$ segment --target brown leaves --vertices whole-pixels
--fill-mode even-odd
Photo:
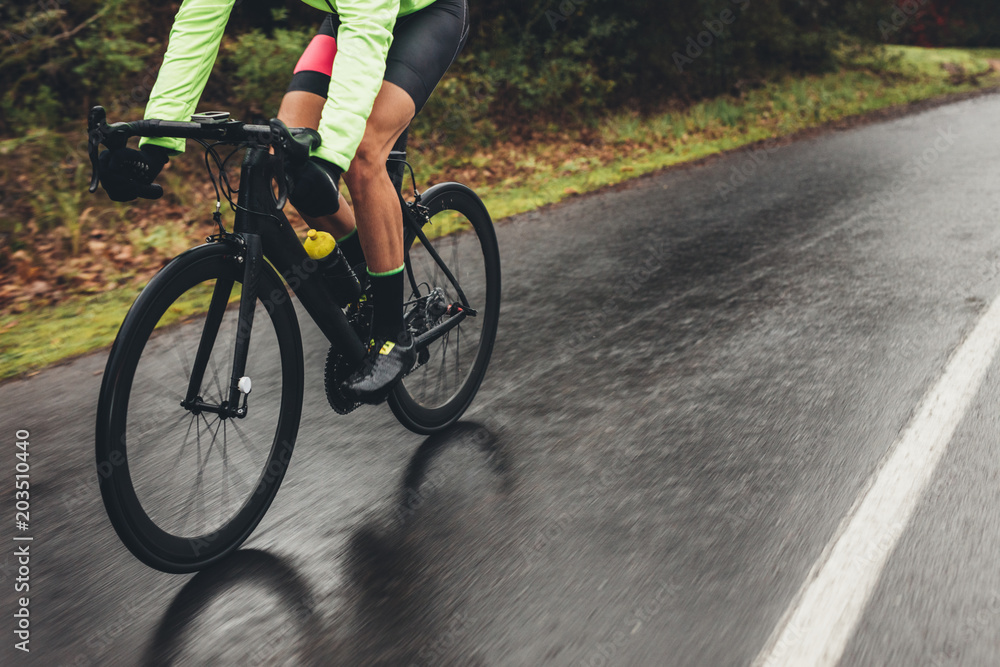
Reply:
[[[79,252],[74,255],[64,228],[41,232],[33,222],[26,223],[24,231],[16,236],[18,250],[10,253],[0,269],[0,313],[23,312],[30,308],[59,302],[73,295],[100,293],[128,283],[144,283],[172,257],[185,248],[199,243],[213,231],[209,217],[197,225],[181,222],[190,211],[183,211],[179,205],[164,200],[153,206],[135,206],[124,212],[107,205],[103,210],[112,210],[113,216],[102,212],[102,206],[87,207],[80,216],[89,220],[79,242]]]

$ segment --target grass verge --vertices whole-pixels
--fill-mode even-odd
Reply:
[[[1000,85],[1000,50],[921,49],[909,47],[889,47],[878,56],[852,57],[840,72],[775,81],[736,97],[720,97],[683,108],[668,108],[649,116],[621,112],[608,117],[595,127],[572,130],[554,127],[528,141],[504,142],[472,151],[420,144],[419,137],[411,143],[410,159],[424,183],[456,179],[476,186],[495,221],[646,174],[769,139],[786,137],[809,129],[909,103],[976,91]],[[30,374],[47,365],[109,345],[138,289],[133,284],[96,295],[74,296],[58,304],[0,316],[0,380]]]

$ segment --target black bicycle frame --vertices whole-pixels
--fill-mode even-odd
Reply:
[[[88,116],[89,153],[93,168],[90,191],[96,191],[99,181],[99,146],[102,142],[111,149],[124,147],[130,136],[179,137],[249,145],[242,164],[233,233],[220,233],[218,240],[232,245],[235,259],[243,264],[242,288],[229,398],[218,406],[204,403],[199,396],[204,375],[235,281],[227,277],[219,278],[212,297],[183,405],[193,411],[215,412],[224,418],[246,416],[246,400],[239,406],[242,393],[239,384],[245,370],[257,298],[268,308],[288,295],[283,288],[267,295],[257,295],[262,271],[270,270],[264,262],[269,261],[289,286],[323,333],[350,365],[359,364],[366,352],[364,342],[358,338],[340,307],[334,286],[323,278],[316,261],[310,258],[282,211],[285,195],[282,157],[270,154],[268,146],[303,159],[308,157],[309,146],[292,138],[289,129],[275,119],[267,127],[237,123],[212,123],[148,120],[108,125],[103,107],[93,107]],[[429,242],[422,229],[427,213],[421,208],[419,194],[411,208],[400,195],[405,159],[406,131],[391,151],[388,168],[400,202],[406,233],[420,240],[456,291],[462,303],[451,317],[415,339],[418,350],[438,339],[468,316],[476,316],[456,279]],[[407,273],[415,293],[418,289],[411,268]],[[272,189],[272,182],[279,184],[277,197]]]
[[[244,274],[229,396],[226,406],[219,406],[219,411],[237,417],[242,416],[243,408],[237,408],[241,393],[239,383],[245,369],[255,309],[258,296],[266,308],[275,301],[288,298],[284,290],[265,295],[258,295],[259,280],[265,258],[270,262],[296,295],[305,309],[327,338],[340,352],[349,363],[359,364],[366,350],[337,304],[337,296],[331,284],[323,278],[316,261],[310,258],[284,214],[277,208],[271,185],[274,174],[274,158],[265,148],[249,148],[242,164],[233,235],[229,235],[240,247],[238,258],[243,262]],[[215,336],[212,325],[216,330],[226,303],[216,304],[213,298],[189,387],[189,401],[195,398]]]
[[[242,245],[240,256],[244,263],[243,287],[229,396],[226,406],[218,406],[217,412],[239,417],[245,416],[245,407],[237,407],[241,393],[238,385],[245,369],[260,276],[264,258],[270,262],[296,295],[311,318],[349,364],[359,364],[366,352],[364,342],[358,338],[338,304],[338,295],[330,282],[324,279],[316,262],[309,257],[294,230],[277,204],[271,186],[272,179],[282,175],[275,173],[276,158],[260,147],[252,147],[248,151],[241,168],[240,187],[232,237]],[[435,250],[400,194],[398,180],[393,178],[405,226],[419,239],[456,291],[464,308],[415,340],[417,347],[422,348],[462,322],[468,316],[475,314],[457,280]],[[215,335],[208,323],[214,323],[216,330],[222,313],[214,314],[211,307],[191,379],[188,401],[195,399]],[[266,307],[275,300],[287,297],[283,289],[280,293],[259,296]],[[405,136],[393,152],[392,162],[404,159]],[[211,407],[195,404],[195,407],[216,411]],[[414,282],[411,269],[409,273],[410,282]],[[222,291],[229,292],[224,285]]]

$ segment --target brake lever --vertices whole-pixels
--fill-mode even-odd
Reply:
[[[275,203],[278,210],[282,210],[287,201],[287,183],[285,177],[286,159],[293,163],[302,163],[309,159],[311,150],[319,146],[321,142],[318,132],[308,128],[297,128],[291,129],[282,121],[276,118],[270,120],[271,142],[274,147],[274,172],[278,187],[278,191]]]
[[[303,162],[308,159],[312,150],[319,147],[321,143],[320,135],[317,131],[307,128],[297,128],[291,129],[283,122],[276,118],[269,121],[272,137],[272,144],[281,148],[292,162]]]
[[[106,112],[104,108],[100,106],[95,106],[89,111],[88,118],[88,150],[89,156],[92,166],[92,175],[89,187],[89,193],[95,193],[99,185],[99,148],[104,135],[104,132],[107,127],[106,118]]]
[[[102,143],[109,149],[123,148],[127,145],[128,135],[124,132],[125,128],[130,127],[128,123],[117,123],[110,127],[106,121],[106,110],[100,106],[94,106],[88,114],[88,152],[92,167],[92,175],[89,189],[91,193],[96,192],[99,184],[99,150]]]

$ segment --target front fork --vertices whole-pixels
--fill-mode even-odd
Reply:
[[[238,321],[231,378],[227,399],[219,405],[205,403],[199,395],[204,376],[235,281],[228,277],[220,277],[216,283],[195,357],[186,397],[182,406],[194,413],[208,412],[217,414],[222,418],[244,418],[247,413],[247,402],[251,387],[249,379],[244,376],[256,307],[258,287],[263,264],[263,256],[260,235],[244,233],[233,237],[239,248],[235,260],[243,263],[243,277]]]
[[[258,286],[263,263],[263,256],[260,235],[245,232],[242,236],[244,244],[244,273],[237,332],[228,402],[238,417],[244,417],[246,413],[247,392],[243,393],[243,389],[250,390],[243,381],[257,300]],[[241,393],[243,394],[243,405],[237,408]]]

